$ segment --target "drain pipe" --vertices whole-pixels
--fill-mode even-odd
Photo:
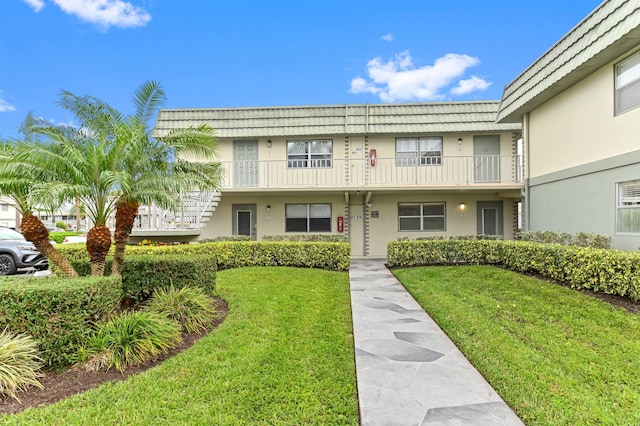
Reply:
[[[524,212],[523,231],[528,232],[530,228],[530,170],[529,164],[530,160],[529,146],[530,140],[529,129],[530,117],[528,112],[523,115],[523,154],[524,158],[523,165],[524,188],[523,186],[524,206],[523,205]]]

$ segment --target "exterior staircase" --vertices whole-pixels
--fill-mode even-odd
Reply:
[[[221,197],[221,193],[217,191],[205,190],[196,190],[188,193],[183,196],[177,209],[173,210],[163,209],[155,205],[145,206],[140,206],[138,217],[132,231],[131,237],[137,239],[161,237],[182,236],[197,237],[213,215]]]

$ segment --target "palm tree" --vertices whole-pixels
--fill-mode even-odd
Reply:
[[[78,129],[70,126],[52,126],[45,123],[32,126],[31,131],[48,138],[47,143],[32,143],[22,153],[39,173],[47,173],[48,180],[40,184],[34,191],[36,195],[45,194],[60,200],[78,200],[85,206],[87,215],[94,225],[88,233],[86,245],[91,265],[92,275],[103,275],[107,255],[111,245],[111,233],[106,221],[113,213],[121,182],[121,177],[118,171],[118,162],[121,155],[121,146],[108,135],[95,133],[85,128]]]
[[[37,194],[51,195],[45,192],[36,190],[39,184],[49,178],[47,171],[42,169],[38,170],[32,167],[32,162],[24,153],[34,143],[33,136],[29,131],[29,127],[34,120],[30,112],[21,127],[21,131],[25,137],[25,141],[15,141],[11,143],[5,143],[0,146],[0,193],[10,197],[14,200],[17,209],[23,217],[20,226],[23,235],[29,241],[54,264],[58,267],[63,274],[70,277],[78,277],[77,273],[69,261],[50,243],[48,230],[42,221],[32,213],[37,206],[55,201],[49,197],[37,197]]]
[[[115,251],[112,274],[120,274],[126,246],[138,213],[139,205],[153,203],[163,208],[177,208],[181,194],[194,189],[217,189],[221,178],[221,166],[217,160],[217,144],[213,129],[205,125],[193,128],[175,130],[160,138],[152,137],[150,123],[166,100],[165,92],[157,81],[149,81],[142,84],[136,91],[133,98],[135,109],[134,115],[124,116],[115,112],[108,104],[91,97],[79,97],[64,91],[60,104],[66,109],[73,112],[82,125],[96,134],[100,133],[113,140],[118,149],[117,170],[120,176],[116,206],[116,223],[114,235]]]

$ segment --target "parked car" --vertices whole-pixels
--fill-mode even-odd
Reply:
[[[85,236],[68,236],[63,240],[63,244],[83,243],[86,243],[86,239],[87,240]]]
[[[47,258],[43,256],[41,252],[36,249],[34,245],[26,240],[22,234],[11,229],[0,227],[0,275],[10,275],[14,274],[20,269],[35,269],[36,271],[47,270],[49,266]]]

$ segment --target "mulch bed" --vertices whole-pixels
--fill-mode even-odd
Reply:
[[[73,367],[64,371],[56,372],[47,372],[44,377],[40,378],[40,383],[45,387],[41,389],[33,387],[18,393],[19,402],[12,398],[6,397],[0,400],[0,413],[17,413],[31,407],[51,404],[65,398],[97,387],[103,383],[111,381],[121,381],[132,375],[140,373],[154,367],[169,358],[192,346],[195,342],[210,332],[223,322],[228,311],[228,303],[221,299],[216,299],[218,316],[209,329],[199,334],[191,334],[183,333],[183,339],[182,343],[154,361],[144,365],[129,367],[122,373],[114,369],[103,371],[86,371],[80,367]]]

